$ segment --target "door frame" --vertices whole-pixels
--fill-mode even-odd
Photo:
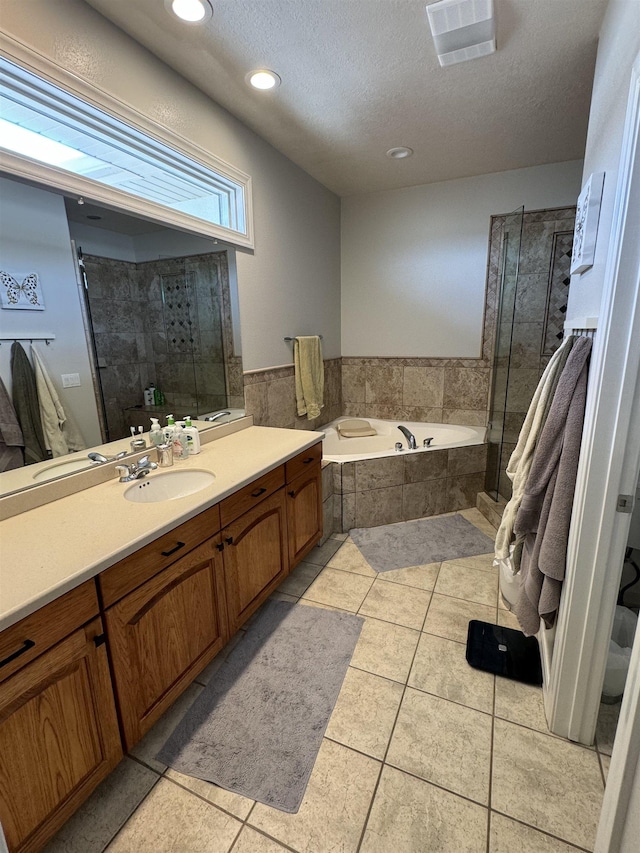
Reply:
[[[635,495],[640,463],[640,240],[640,151],[640,53],[633,64],[606,266],[600,320],[594,343],[582,448],[567,558],[567,577],[560,607],[549,682],[545,687],[545,705],[552,732],[589,745],[595,731],[615,609],[630,524],[630,514],[616,511],[618,494]],[[640,632],[636,634],[630,673],[622,705],[596,847],[596,851],[620,850],[640,752]]]

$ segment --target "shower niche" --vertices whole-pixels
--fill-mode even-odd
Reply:
[[[514,449],[530,403],[540,378],[550,358],[562,342],[570,281],[570,268],[576,207],[525,212],[524,207],[509,214],[492,217],[487,290],[494,289],[497,296],[488,438],[488,460],[485,486],[487,494],[495,501],[502,503],[511,498],[511,482],[506,474],[507,463]]]

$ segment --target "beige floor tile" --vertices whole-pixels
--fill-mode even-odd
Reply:
[[[494,623],[496,619],[496,608],[452,598],[434,593],[428,611],[423,630],[427,633],[433,634],[462,643],[466,644],[468,631],[468,624],[470,620],[477,620]]]
[[[278,587],[278,592],[298,597],[304,594],[304,593],[322,570],[320,566],[302,561]]]
[[[361,846],[361,853],[456,853],[485,853],[487,828],[487,809],[385,765]]]
[[[596,733],[596,741],[598,752],[611,756],[621,706],[621,702],[613,705],[601,703],[597,722]]]
[[[352,666],[401,683],[406,683],[420,635],[418,631],[369,617],[364,617],[365,621],[351,661]]]
[[[490,839],[489,853],[540,853],[574,853],[578,848],[496,813],[492,811],[491,816]]]
[[[45,848],[44,853],[101,853],[107,845],[160,778],[156,773],[126,757],[99,786],[82,806],[64,825]]]
[[[327,564],[328,567],[366,576],[375,579],[377,574],[370,565],[358,547],[353,542],[345,542]]]
[[[165,772],[165,777],[198,795],[204,799],[218,806],[241,820],[245,820],[254,804],[253,800],[215,785],[207,781],[183,774],[169,767]]]
[[[495,606],[498,586],[498,577],[494,574],[453,563],[448,563],[441,566],[434,592],[452,597],[490,606]]]
[[[345,747],[325,739],[319,752],[301,807],[297,814],[287,814],[259,803],[254,808],[248,819],[248,823],[301,853],[320,853],[326,851],[338,851],[348,853],[357,849],[380,770],[380,763]]]
[[[422,628],[431,596],[429,592],[422,590],[391,583],[378,579],[373,584],[360,608],[360,614],[369,616],[417,630]]]
[[[386,760],[392,765],[484,805],[488,804],[491,749],[491,717],[480,712],[407,687],[402,703]]]
[[[378,759],[384,758],[394,725],[404,689],[402,684],[357,669],[349,668],[325,733],[326,737]]]
[[[379,577],[388,582],[400,584],[425,590],[432,591],[437,580],[440,564],[438,563],[431,563],[422,565],[407,567],[380,573]]]
[[[607,782],[608,776],[611,761],[611,757],[604,754],[600,754],[600,761],[603,775],[605,783]]]
[[[233,853],[283,853],[288,849],[283,847],[275,841],[265,836],[248,826],[244,826],[233,848]]]
[[[150,767],[158,772],[163,773],[167,765],[158,761],[155,757],[189,708],[203,689],[203,687],[193,682],[144,737],[141,741],[132,748],[131,754]]]
[[[243,825],[239,821],[166,779],[161,779],[106,850],[110,853],[174,853],[227,853]]]
[[[330,538],[321,546],[315,546],[305,558],[305,562],[325,566],[331,558],[342,545],[341,541]]]
[[[596,753],[577,745],[497,719],[495,720],[492,791],[492,807],[498,811],[566,841],[592,850],[603,796],[603,784]]]
[[[374,582],[369,578],[329,568],[325,568],[303,595],[303,598],[347,610],[351,612],[357,612]]]
[[[477,508],[471,508],[462,510],[457,513],[473,524],[486,535],[493,540],[495,540],[496,530],[482,514]]]
[[[494,676],[471,667],[465,659],[465,645],[437,636],[423,633],[421,637],[408,681],[409,686],[487,713],[492,713],[493,707]]]
[[[343,542],[348,538],[349,534],[347,533],[333,533],[330,538],[338,541]]]
[[[485,554],[458,558],[447,561],[442,565],[453,564],[460,565],[489,572],[498,575],[498,568],[493,566],[494,553]]]
[[[495,716],[547,734],[549,731],[544,711],[543,694],[542,688],[500,677],[496,677]]]
[[[298,604],[305,606],[310,606],[334,611],[338,612],[349,613],[353,614],[353,611],[347,610],[344,608],[337,607],[329,605],[303,598],[298,599]]]
[[[515,615],[511,612],[505,609],[499,608],[497,614],[497,624],[503,627],[512,628],[516,630],[521,630],[520,625]]]

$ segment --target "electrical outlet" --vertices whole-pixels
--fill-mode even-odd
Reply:
[[[63,388],[77,387],[81,385],[80,377],[78,373],[74,373],[70,374],[61,374]]]

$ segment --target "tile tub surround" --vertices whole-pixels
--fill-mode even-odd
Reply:
[[[496,621],[498,602],[497,572],[492,566],[492,554],[387,573],[387,579],[379,579],[365,561],[354,559],[354,544],[339,537],[312,551],[274,594],[310,607],[332,607],[363,615],[366,620],[299,812],[291,816],[166,768],[153,759],[156,751],[220,664],[217,658],[138,746],[134,757],[125,759],[46,849],[46,853],[151,853],[167,849],[227,853],[323,853],[332,849],[348,853],[463,853],[578,853],[591,850],[605,783],[599,769],[609,761],[605,750],[587,748],[548,734],[540,689],[471,669],[465,662],[465,641],[459,630],[460,616]],[[464,510],[464,517],[486,530],[480,513]],[[473,590],[481,587],[492,602],[479,604]],[[457,574],[478,583],[452,582]]]
[[[396,454],[382,458],[343,463],[332,463],[334,499],[337,512],[341,506],[341,517],[336,519],[336,529],[345,532],[354,527],[370,527],[451,512],[476,506],[477,493],[483,490],[488,445],[484,444],[412,454]]]

